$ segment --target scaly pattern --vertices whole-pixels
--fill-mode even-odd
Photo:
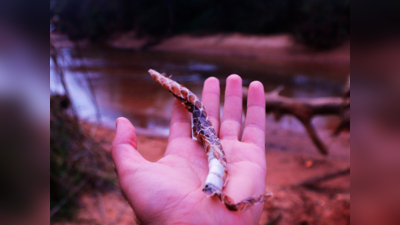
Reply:
[[[202,102],[198,98],[198,97],[185,87],[174,81],[165,75],[151,69],[148,71],[154,79],[166,89],[172,93],[185,107],[192,114],[193,128],[193,134],[202,144],[208,157],[209,165],[209,173],[207,177],[203,191],[208,197],[216,195],[223,202],[228,209],[232,211],[245,211],[248,207],[264,201],[272,194],[267,193],[259,196],[260,197],[251,197],[241,201],[241,202],[235,204],[231,198],[223,193],[223,188],[226,184],[228,179],[228,172],[226,168],[227,160],[219,138],[216,133],[209,118]]]

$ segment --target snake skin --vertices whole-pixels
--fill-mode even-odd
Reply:
[[[160,84],[178,99],[192,115],[193,127],[193,134],[203,145],[207,156],[211,152],[214,156],[224,167],[224,176],[221,178],[225,187],[228,177],[228,172],[226,168],[227,160],[219,138],[216,133],[208,116],[203,104],[198,97],[185,87],[174,81],[164,73],[161,74],[154,70],[149,70],[150,75]],[[217,190],[209,184],[205,184],[203,191],[207,196],[217,195],[219,199],[223,202],[228,209],[232,211],[245,211],[248,207],[264,201],[273,194],[268,193],[261,195],[258,197],[250,197],[235,204],[232,199],[221,191]]]

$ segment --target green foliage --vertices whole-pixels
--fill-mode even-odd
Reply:
[[[315,47],[339,43],[349,37],[350,5],[350,0],[221,0],[155,0],[151,1],[143,0],[116,0],[112,1],[102,0],[54,0],[55,4],[50,13],[59,16],[62,30],[73,38],[89,38],[94,41],[103,39],[116,32],[133,29],[140,35],[161,36],[167,36],[182,33],[192,33],[196,34],[222,32],[239,32],[253,34],[268,34],[282,32],[293,32],[302,42],[311,46],[316,43]]]
[[[50,148],[51,152],[50,157],[50,177],[51,199],[50,206],[52,210],[58,208],[51,220],[69,219],[73,217],[78,207],[78,195],[86,188],[90,188],[94,190],[106,190],[114,185],[114,177],[109,174],[113,174],[113,168],[110,164],[111,160],[101,146],[93,140],[85,133],[77,120],[67,112],[70,105],[68,98],[66,96],[54,95],[50,97],[50,111],[51,115],[50,120]]]

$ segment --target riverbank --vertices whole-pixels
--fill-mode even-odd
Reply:
[[[283,34],[270,36],[262,36],[238,34],[214,34],[216,35],[200,36],[182,35],[174,36],[170,38],[155,42],[153,47],[149,47],[149,51],[177,52],[181,52],[208,55],[213,55],[228,56],[240,58],[248,58],[256,60],[260,60],[278,63],[286,62],[287,63],[308,63],[313,62],[317,63],[350,66],[350,41],[334,49],[323,51],[316,51],[308,48],[295,42],[291,36],[287,34]],[[117,48],[138,50],[151,43],[146,39],[136,39],[134,33],[130,32],[115,37],[109,41],[110,45]]]
[[[344,82],[350,72],[350,40],[335,49],[323,51],[316,51],[308,48],[295,42],[289,34],[283,34],[271,36],[262,36],[238,34],[217,34],[206,36],[202,36],[180,35],[161,40],[153,40],[146,38],[137,39],[133,32],[113,36],[105,45],[93,45],[87,40],[82,40],[78,42],[71,42],[66,36],[55,33],[50,34],[51,43],[59,49],[73,49],[78,46],[82,49],[91,49],[95,48],[110,52],[115,51],[124,52],[128,55],[154,55],[148,60],[169,60],[185,58],[196,59],[200,61],[236,68],[234,73],[239,73],[243,66],[246,70],[263,71],[263,74],[293,74],[293,70],[297,73],[313,76],[322,76],[328,78],[332,81],[340,82]],[[177,73],[175,68],[174,73]],[[131,64],[135,62],[130,61]]]

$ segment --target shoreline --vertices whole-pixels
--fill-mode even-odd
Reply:
[[[346,42],[342,45],[333,49],[324,51],[316,51],[294,42],[293,38],[288,34],[273,35],[265,36],[236,34],[219,34],[204,36],[178,35],[163,40],[159,43],[148,49],[148,51],[191,53],[192,54],[222,56],[229,56],[237,58],[242,58],[268,62],[273,63],[315,63],[350,67],[350,41]],[[140,50],[149,41],[146,39],[137,39],[132,31],[109,40],[108,44],[112,47],[122,49]]]

